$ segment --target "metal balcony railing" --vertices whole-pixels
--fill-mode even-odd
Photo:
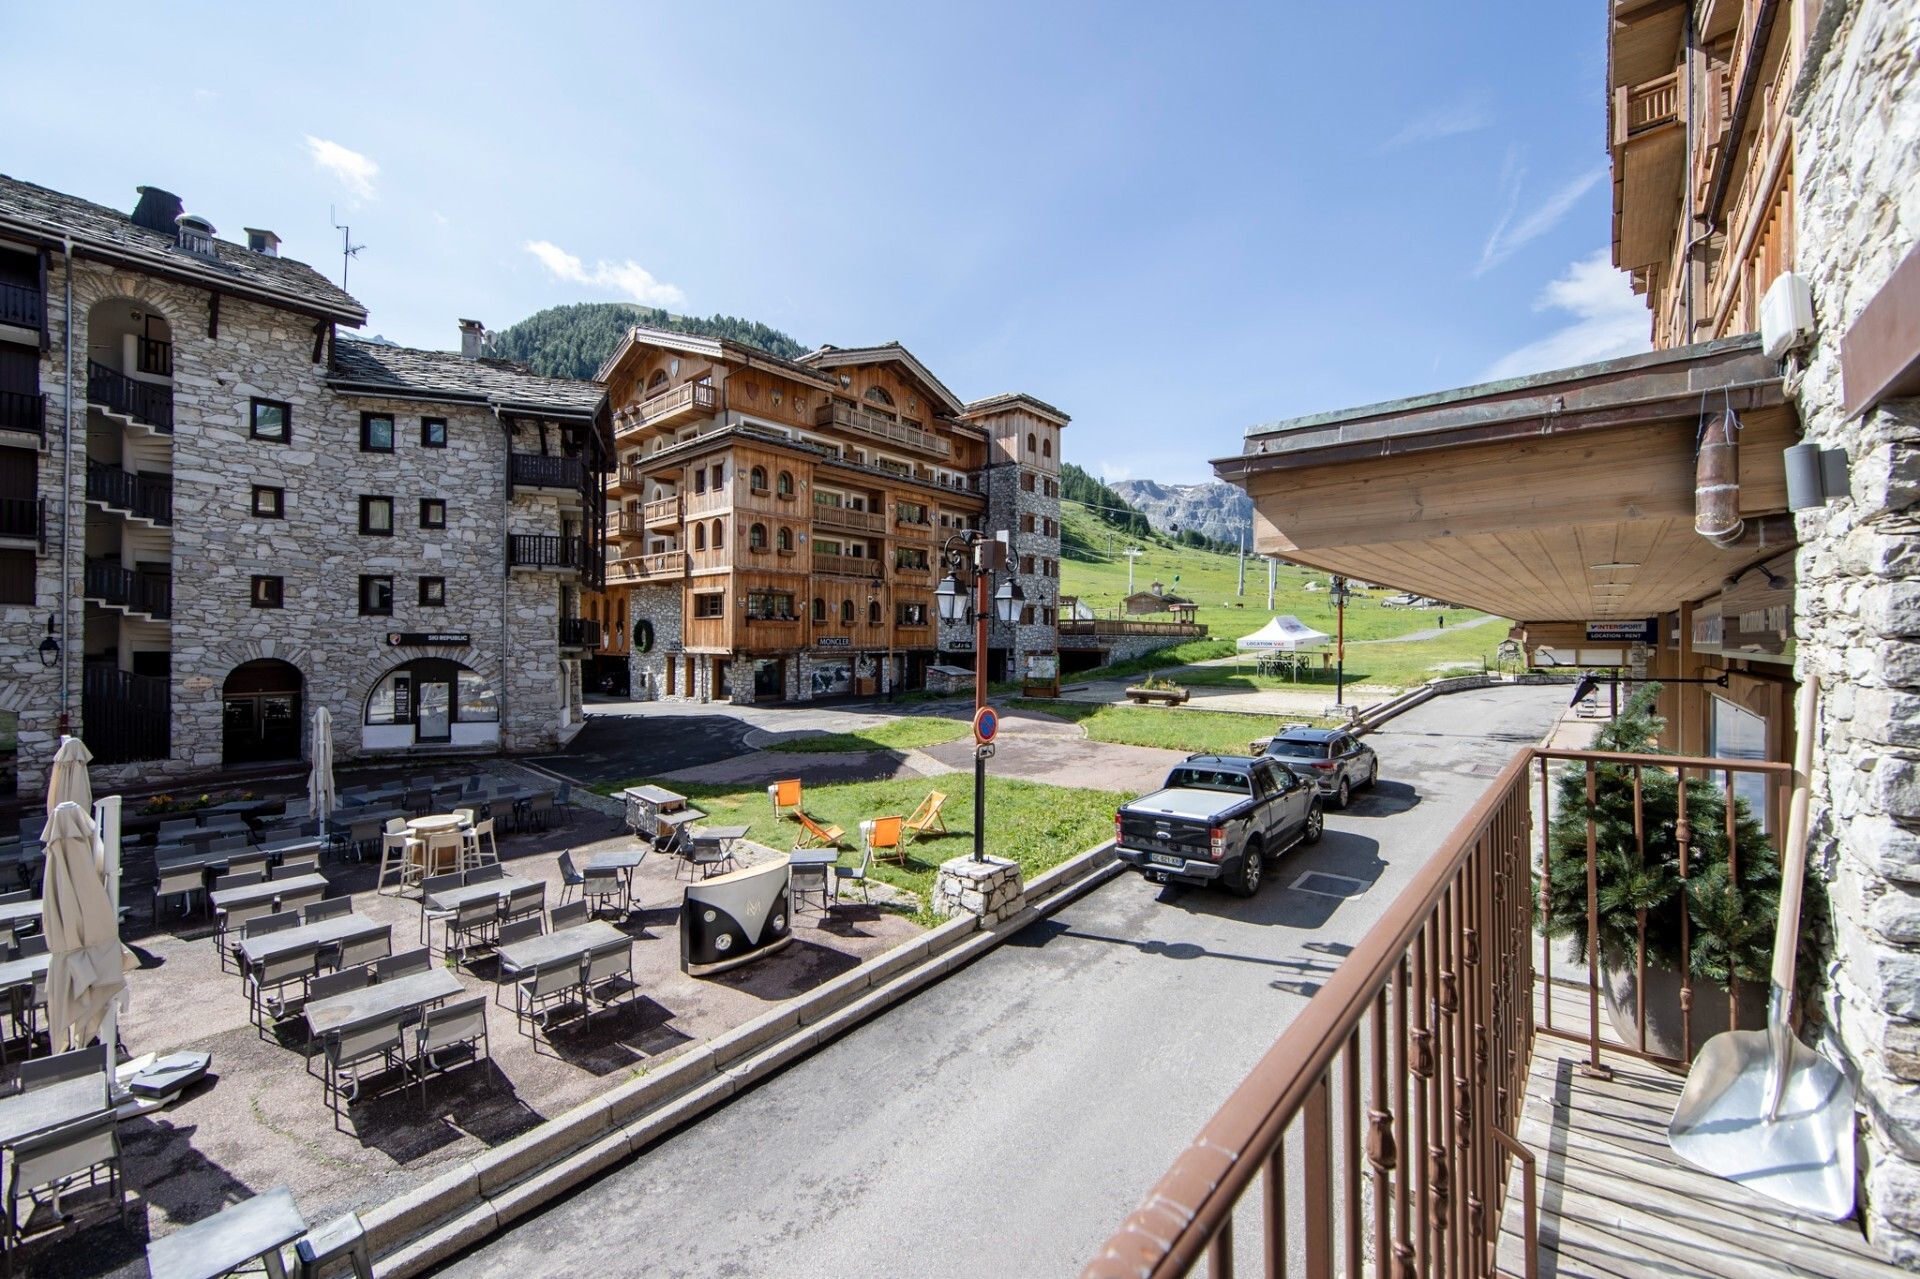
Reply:
[[[37,498],[0,498],[0,537],[15,539],[35,539],[44,551],[46,543],[45,500]]]
[[[508,538],[508,560],[511,567],[581,569],[585,562],[585,540],[579,536],[510,534]]]
[[[174,427],[172,388],[137,381],[99,362],[89,360],[87,401],[92,405],[146,424],[165,434],[172,434]]]
[[[44,319],[44,297],[38,286],[11,282],[0,282],[0,324],[38,330]]]
[[[19,431],[45,437],[45,398],[44,394],[9,391],[0,391],[0,429]]]
[[[513,487],[555,489],[573,491],[581,489],[584,482],[584,467],[581,459],[526,453],[511,453],[508,479]]]
[[[169,755],[170,718],[170,693],[168,680],[134,674],[107,665],[88,663],[83,670],[82,705],[83,730],[95,764],[113,764],[165,758]]]
[[[173,349],[170,341],[147,337],[136,338],[136,370],[144,374],[169,377],[173,376]]]
[[[564,648],[597,649],[601,642],[601,624],[596,618],[560,618],[558,631],[559,645]]]
[[[122,608],[158,620],[171,618],[171,581],[168,577],[136,571],[110,559],[88,558],[84,566],[84,588],[86,598],[104,605]]]
[[[111,509],[162,525],[172,525],[172,477],[166,474],[134,473],[91,461],[87,469],[86,494],[88,499],[105,505]]]

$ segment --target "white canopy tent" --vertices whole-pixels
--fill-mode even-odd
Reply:
[[[1237,641],[1238,650],[1244,652],[1295,652],[1323,647],[1331,641],[1330,636],[1313,628],[1291,615],[1279,615],[1272,618],[1267,625]]]

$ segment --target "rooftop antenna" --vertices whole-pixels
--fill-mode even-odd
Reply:
[[[334,207],[330,205],[330,218],[335,228],[343,231],[343,259],[341,288],[346,289],[349,262],[366,246],[362,244],[353,244],[351,241],[350,226],[338,222]]]

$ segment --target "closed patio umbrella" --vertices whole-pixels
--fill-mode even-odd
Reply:
[[[310,753],[311,767],[308,789],[311,816],[320,823],[318,828],[324,837],[327,833],[327,819],[338,803],[333,772],[333,748],[330,713],[324,705],[314,709]]]
[[[133,961],[120,942],[117,917],[95,854],[97,835],[93,821],[84,809],[69,800],[57,806],[48,824],[42,922],[49,949],[47,992],[50,1040],[58,1051],[64,1034],[72,1046],[84,1045],[97,1034],[115,1002],[124,1008],[126,999],[125,973]]]
[[[79,806],[83,812],[92,813],[93,801],[90,779],[87,767],[93,757],[80,738],[64,736],[56,753],[48,780],[46,807],[49,820],[42,836],[43,843],[51,844],[51,820],[59,804],[70,801]]]

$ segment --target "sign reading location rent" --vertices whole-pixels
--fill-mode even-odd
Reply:
[[[973,731],[977,741],[983,744],[992,742],[997,734],[998,718],[997,712],[992,707],[983,707],[976,714],[973,721]]]
[[[1628,642],[1656,643],[1658,638],[1657,619],[1587,621],[1585,628],[1585,638],[1589,640],[1602,640]]]
[[[467,646],[471,644],[471,634],[462,632],[391,632],[386,636],[389,647],[409,646],[446,647]]]

